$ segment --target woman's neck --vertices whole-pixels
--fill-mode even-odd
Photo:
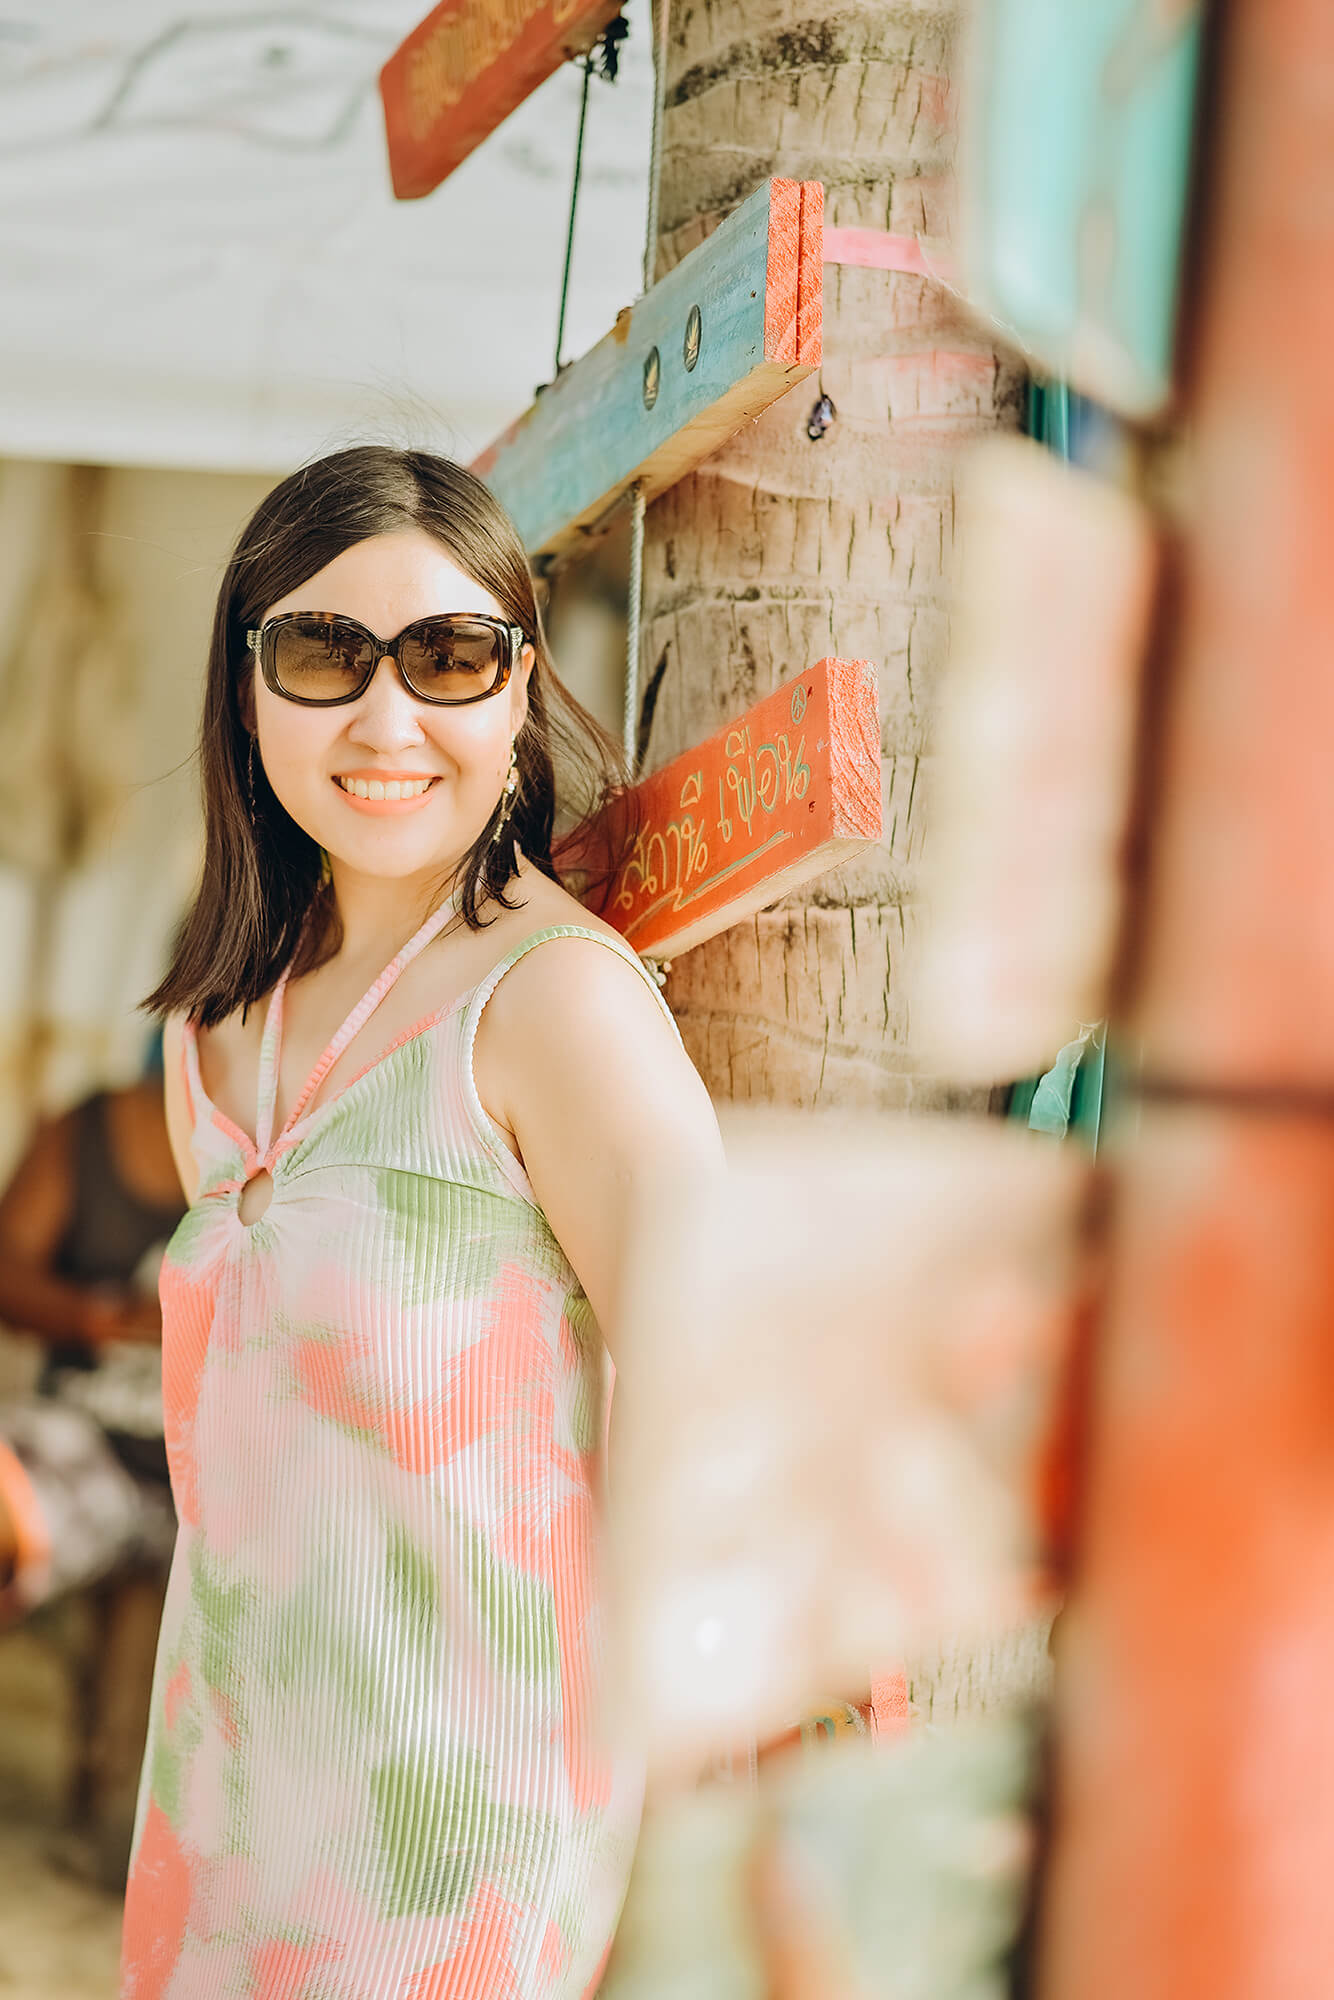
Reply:
[[[359,963],[377,961],[387,964],[445,898],[453,870],[439,869],[430,875],[396,879],[357,874],[333,862],[333,890],[342,931],[338,955]]]

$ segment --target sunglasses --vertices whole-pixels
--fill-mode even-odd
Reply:
[[[301,613],[279,616],[246,633],[246,644],[258,660],[265,683],[277,696],[306,705],[333,705],[355,701],[366,691],[382,658],[391,657],[406,688],[420,700],[445,705],[464,705],[497,694],[507,684],[526,640],[522,627],[485,615],[443,614],[417,620],[387,642],[350,617],[337,614]]]

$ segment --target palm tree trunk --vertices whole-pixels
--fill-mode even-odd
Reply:
[[[817,390],[805,382],[650,508],[646,529],[642,678],[659,680],[646,766],[654,769],[824,654],[871,658],[879,667],[885,802],[885,840],[866,857],[690,953],[674,968],[668,992],[690,1050],[716,1097],[798,1105],[898,1108],[949,1099],[947,1086],[916,1071],[902,973],[913,929],[930,696],[945,647],[955,468],[961,446],[978,433],[1018,421],[1022,376],[942,285],[916,276],[832,264],[825,269],[823,386],[838,412],[829,434],[813,443],[805,427]],[[955,7],[944,0],[895,5],[783,0],[670,0],[657,275],[669,269],[769,174],[823,181],[826,226],[947,236],[952,140],[951,65]]]

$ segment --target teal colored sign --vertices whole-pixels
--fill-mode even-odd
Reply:
[[[964,161],[967,292],[1044,367],[1129,417],[1154,416],[1170,399],[1183,226],[1191,170],[1201,11],[1197,0],[979,0],[964,111],[967,133]]]

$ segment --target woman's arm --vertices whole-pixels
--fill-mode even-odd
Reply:
[[[186,1095],[183,1061],[183,1017],[174,1015],[168,1017],[164,1026],[163,1049],[164,1079],[164,1112],[170,1149],[186,1201],[193,1202],[197,1190],[198,1174],[191,1148],[192,1121]]]
[[[708,1093],[648,986],[619,955],[587,938],[550,940],[524,957],[502,981],[481,1019],[473,1062],[480,1097],[492,1116],[514,1134],[533,1190],[589,1299],[613,1357],[623,1274],[636,1218],[652,1211],[656,1190],[670,1191],[722,1167],[722,1145]]]

